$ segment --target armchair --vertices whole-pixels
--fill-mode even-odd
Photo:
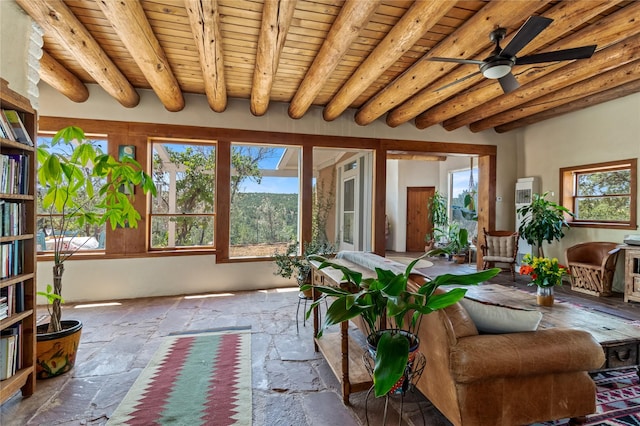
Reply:
[[[596,296],[608,296],[612,294],[612,282],[616,266],[617,254],[619,250],[617,243],[609,242],[585,242],[573,246],[566,249],[565,254],[567,264],[571,272],[571,286],[572,290]]]
[[[483,269],[487,269],[490,267],[494,267],[496,263],[505,263],[509,265],[513,280],[515,281],[515,266],[517,258],[518,243],[519,237],[518,232],[506,231],[488,231],[483,227],[485,242],[481,247],[483,258]]]

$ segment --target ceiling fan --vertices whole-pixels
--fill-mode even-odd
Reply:
[[[553,22],[553,19],[537,16],[530,16],[505,48],[501,48],[500,43],[506,35],[506,28],[497,28],[490,33],[490,40],[495,43],[495,47],[491,55],[483,60],[431,57],[426,59],[433,61],[448,62],[479,65],[480,70],[476,72],[437,89],[437,91],[461,82],[476,75],[480,74],[489,79],[497,79],[501,86],[504,93],[508,93],[518,88],[519,84],[511,72],[512,67],[516,65],[524,65],[569,60],[590,58],[595,51],[597,45],[592,45],[518,57],[515,55],[529,43],[549,25]]]

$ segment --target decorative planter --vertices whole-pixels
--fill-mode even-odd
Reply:
[[[537,292],[536,296],[537,300],[537,304],[541,306],[553,306],[554,302],[554,286],[547,287],[539,286],[537,288]]]
[[[408,359],[404,374],[395,384],[388,393],[392,395],[395,394],[403,394],[407,390],[411,380],[413,369],[413,365],[417,355],[420,342],[419,338],[416,335],[405,330],[395,329],[389,329],[385,330],[382,330],[368,336],[367,339],[367,345],[370,354],[374,361],[376,358],[377,343],[382,333],[397,333],[405,336],[410,342]]]
[[[43,379],[57,376],[70,370],[74,366],[81,335],[82,323],[76,320],[62,320],[63,331],[51,333],[46,332],[48,324],[37,325],[36,370],[36,378]]]
[[[465,263],[466,257],[466,255],[464,254],[456,254],[452,256],[457,264],[461,264]]]

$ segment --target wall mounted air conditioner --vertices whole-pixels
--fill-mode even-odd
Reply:
[[[522,221],[522,219],[517,212],[519,208],[530,204],[534,193],[539,193],[540,189],[540,185],[539,178],[535,177],[527,177],[523,178],[518,178],[515,189],[516,230],[518,230]],[[527,253],[532,253],[532,246],[526,242],[523,238],[520,238],[518,245],[517,263],[520,264],[523,256]]]

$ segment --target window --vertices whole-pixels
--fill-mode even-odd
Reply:
[[[300,189],[299,169],[301,150],[296,147],[280,147],[240,143],[231,143],[231,165],[229,258],[252,257],[272,257],[276,251],[283,252],[289,243],[299,241],[300,225],[299,221]]]
[[[477,214],[476,210],[477,196],[478,168],[474,167],[473,169],[466,169],[450,172],[450,180],[449,201],[451,222],[457,224],[462,228],[467,229],[470,235],[477,235]]]
[[[637,189],[637,159],[594,164],[560,169],[561,189],[562,204],[576,216],[571,219],[571,226],[600,227],[623,229],[636,229]]]
[[[37,226],[36,235],[38,252],[45,254],[53,251],[53,235],[62,235],[61,224],[63,219],[62,215],[45,211],[42,206],[42,200],[46,193],[46,189],[37,182]],[[82,226],[67,223],[62,240],[66,248],[73,251],[78,250],[105,250],[105,225],[92,225],[86,224]],[[38,138],[38,148],[62,155],[68,159],[71,155],[71,147],[63,143],[51,147],[52,134],[40,134]],[[108,153],[108,142],[104,136],[86,135],[94,146],[104,153]],[[87,212],[100,212],[93,201],[85,195],[86,200],[80,204],[88,207]],[[94,178],[92,187],[97,188],[104,183],[98,178]],[[90,176],[91,170],[87,169],[85,174]]]
[[[152,141],[152,176],[157,188],[157,196],[152,198],[150,220],[151,224],[150,245],[151,249],[202,248],[214,248],[215,204],[216,144],[173,141]]]

